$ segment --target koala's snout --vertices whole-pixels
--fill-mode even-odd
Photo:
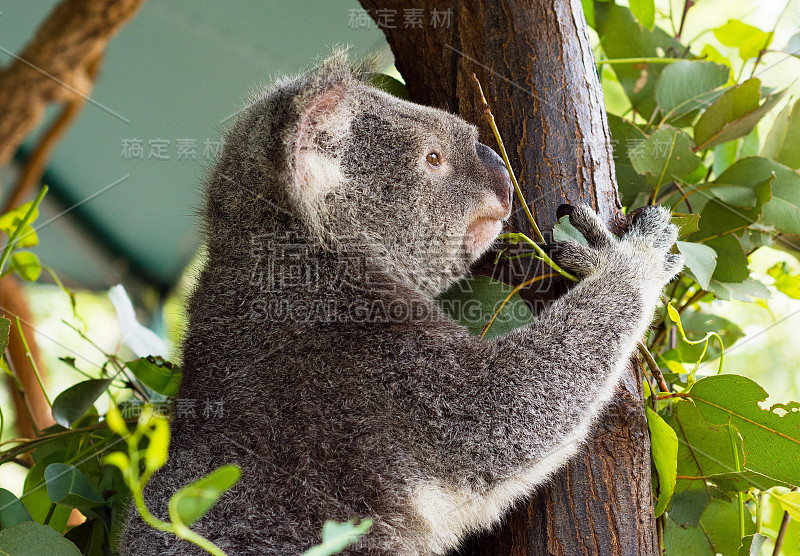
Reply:
[[[476,149],[479,158],[486,170],[487,176],[487,184],[495,194],[503,210],[506,214],[499,218],[505,218],[510,211],[512,199],[512,191],[513,187],[507,170],[503,160],[494,150],[484,144],[477,142]]]

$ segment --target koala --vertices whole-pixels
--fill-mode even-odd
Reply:
[[[337,52],[313,69],[279,81],[256,96],[232,126],[206,184],[203,211],[207,260],[188,304],[189,325],[182,345],[183,377],[177,404],[194,401],[194,411],[173,412],[168,463],[148,482],[144,498],[152,514],[167,520],[167,502],[174,491],[224,464],[239,464],[243,476],[192,528],[232,556],[296,555],[319,543],[325,520],[372,519],[371,530],[344,550],[344,554],[412,556],[448,553],[470,533],[495,525],[516,501],[529,495],[575,454],[611,396],[633,350],[651,322],[662,287],[682,269],[682,259],[670,251],[678,235],[665,208],[649,207],[641,212],[621,239],[611,234],[590,207],[571,207],[569,219],[588,243],[566,242],[557,251],[557,262],[581,280],[526,326],[488,341],[475,336],[443,312],[434,297],[469,273],[470,265],[491,247],[511,211],[511,184],[500,156],[478,141],[477,127],[450,113],[400,100],[371,86],[369,64],[349,62],[345,52]],[[196,546],[145,525],[132,508],[119,544],[120,555],[203,554]],[[222,416],[204,414],[206,402],[221,408]]]

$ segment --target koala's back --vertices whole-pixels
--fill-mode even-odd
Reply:
[[[419,347],[419,330],[413,322],[378,325],[374,323],[273,323],[241,318],[238,298],[224,294],[237,278],[219,282],[216,275],[216,284],[198,288],[191,304],[195,317],[184,345],[186,377],[175,403],[169,461],[152,479],[144,493],[149,507],[158,518],[165,519],[169,494],[223,464],[236,463],[242,467],[242,478],[194,528],[231,555],[299,554],[320,540],[325,520],[374,519],[369,548],[374,550],[385,544],[386,554],[423,554],[425,540],[414,536],[423,527],[418,516],[408,510],[420,478],[431,473],[409,447],[414,444],[402,436],[418,425],[417,418],[408,408],[410,373],[424,372],[425,364],[412,355]],[[196,548],[144,525],[133,511],[120,546],[122,554],[193,554]],[[440,318],[440,334],[465,333],[426,299],[418,299]],[[357,543],[344,554],[361,554]],[[428,327],[424,341],[436,343]],[[204,411],[209,403],[218,411]]]

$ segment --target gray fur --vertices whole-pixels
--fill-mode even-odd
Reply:
[[[557,255],[559,263],[583,279],[527,326],[490,342],[479,339],[442,313],[432,297],[460,279],[493,238],[466,241],[468,225],[482,215],[493,221],[507,217],[509,185],[493,152],[477,145],[477,129],[454,115],[396,99],[367,85],[368,68],[350,66],[344,53],[336,53],[318,68],[270,87],[240,116],[207,183],[204,210],[208,260],[189,305],[189,326],[183,347],[184,378],[179,399],[197,401],[196,416],[174,414],[168,464],[150,480],[145,496],[152,513],[165,519],[167,499],[178,488],[227,462],[242,466],[242,479],[194,528],[232,555],[295,555],[319,542],[324,520],[374,519],[372,531],[348,549],[347,554],[424,555],[445,553],[470,532],[495,524],[515,501],[531,493],[578,450],[590,426],[610,398],[626,362],[650,322],[662,287],[681,269],[682,261],[668,252],[676,237],[666,209],[644,210],[622,240],[611,235],[591,209],[576,207],[570,220],[590,241],[589,246],[565,243]],[[189,544],[149,528],[131,511],[119,548],[121,555],[202,554]],[[224,418],[203,417],[204,400],[222,403]],[[445,163],[436,171],[424,164],[432,148],[440,153]]]

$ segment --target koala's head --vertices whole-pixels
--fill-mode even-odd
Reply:
[[[307,235],[332,251],[362,253],[397,276],[433,296],[467,273],[469,265],[490,247],[510,212],[512,186],[501,158],[492,149],[478,142],[477,127],[447,112],[403,101],[369,85],[370,69],[349,63],[344,53],[339,52],[308,73],[278,83],[253,104],[232,130],[210,186],[231,187],[218,177],[221,172],[267,200],[269,205],[281,209],[268,217],[287,226],[300,226]],[[247,208],[237,207],[240,217]],[[242,191],[233,194],[241,200]]]

